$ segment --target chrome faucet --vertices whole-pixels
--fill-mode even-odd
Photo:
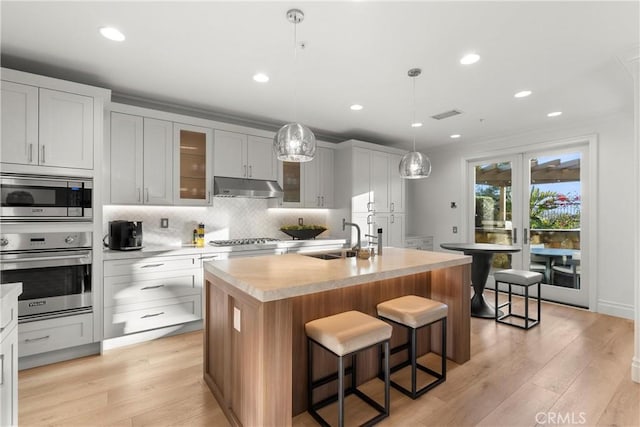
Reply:
[[[361,232],[360,228],[357,224],[349,222],[348,222],[343,217],[342,227],[343,231],[345,230],[347,225],[351,226],[356,228],[357,234],[357,240],[356,244],[352,247],[352,250],[357,251],[361,248]]]

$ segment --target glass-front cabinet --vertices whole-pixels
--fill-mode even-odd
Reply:
[[[281,184],[283,189],[282,206],[285,207],[303,207],[303,172],[303,163],[295,162],[288,162],[284,161],[282,164],[281,172],[282,170]]]
[[[210,205],[212,198],[212,180],[211,167],[213,159],[213,134],[212,129],[178,123],[174,123],[174,183],[175,195],[174,200],[176,204],[195,205]]]

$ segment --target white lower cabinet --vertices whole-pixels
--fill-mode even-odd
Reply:
[[[62,317],[18,324],[18,343],[19,357],[27,356],[86,344],[93,342],[93,313]]]
[[[178,256],[159,256],[136,259],[108,260],[104,262],[104,338],[114,338],[133,333],[200,320],[202,316],[202,269],[199,255],[182,255]]]
[[[9,285],[0,291],[0,426],[9,426],[18,425],[18,343],[17,330],[18,296],[22,291],[13,285]],[[8,292],[2,292],[10,286],[14,287]]]
[[[429,251],[433,251],[433,236],[407,236],[405,240],[405,247],[413,249]]]

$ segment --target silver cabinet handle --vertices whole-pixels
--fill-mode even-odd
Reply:
[[[367,224],[369,225],[373,223],[373,215],[368,215],[367,218]]]
[[[243,168],[244,169],[243,174],[244,177],[247,177],[247,165],[244,165]]]
[[[373,202],[367,202],[367,211],[369,211],[369,212],[373,210],[370,206],[370,205],[373,206]]]
[[[146,202],[149,202],[149,188],[145,188],[146,198]]]
[[[29,145],[29,149],[28,162],[31,163],[33,162],[33,145],[31,142]]]
[[[249,177],[252,177],[252,165],[249,165]]]
[[[25,343],[37,342],[40,341],[49,339],[50,337],[51,336],[47,335],[42,337],[30,339],[25,339]]]
[[[163,284],[159,284],[161,285],[146,286],[140,289],[141,290],[148,290],[160,288],[166,286]]]
[[[390,223],[393,223],[391,224],[395,223],[395,218],[394,214],[391,214],[390,220],[391,219]]]
[[[513,244],[517,244],[517,228],[514,228],[513,231]]]
[[[394,212],[395,208],[393,201],[390,205],[390,211],[393,212]]]
[[[4,383],[4,354],[0,354],[0,385],[3,385]]]
[[[325,204],[324,203],[324,196],[321,196],[321,205],[323,208]]]
[[[154,317],[159,316],[165,314],[164,312],[158,312],[160,313],[148,314],[144,315],[140,317],[142,319]]]
[[[150,268],[159,267],[164,265],[164,263],[160,263],[156,264],[152,264],[144,265],[140,268]]]
[[[139,202],[143,201],[141,199],[141,188],[138,187],[137,190],[137,195],[138,193],[137,200]]]
[[[320,203],[320,196],[317,196],[317,205],[318,207],[321,206]]]
[[[211,192],[209,191],[207,191],[207,199],[206,197],[207,204],[211,203]]]
[[[523,244],[528,244],[529,237],[528,234],[528,229],[526,228],[524,228],[523,239]]]
[[[46,146],[42,145],[42,154],[41,163],[45,164],[45,147]]]

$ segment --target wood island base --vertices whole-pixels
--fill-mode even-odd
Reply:
[[[413,294],[435,299],[448,305],[447,357],[460,364],[470,359],[470,264],[464,264],[403,276],[266,302],[262,302],[222,279],[208,269],[205,270],[205,298],[204,379],[232,425],[243,426],[290,426],[293,417],[307,409],[307,351],[304,324],[311,320],[349,310],[357,310],[375,316],[377,303],[396,297]],[[375,377],[378,369],[378,354],[374,348],[359,355],[357,383],[361,384]],[[318,377],[335,371],[337,362],[324,351],[314,354],[314,376]],[[421,352],[439,352],[439,331],[434,329],[433,335],[426,327],[419,338]],[[405,341],[407,334],[395,329],[391,346]],[[336,392],[335,384],[329,384],[317,394],[317,399]]]

